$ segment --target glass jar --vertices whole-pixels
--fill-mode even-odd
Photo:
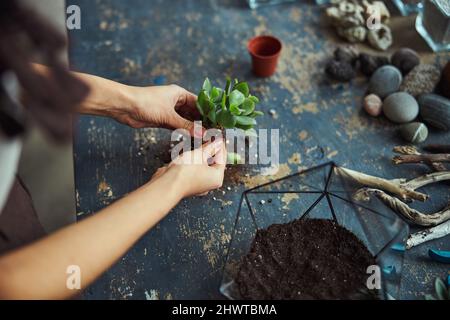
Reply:
[[[392,0],[399,10],[401,14],[401,15],[406,16],[417,13],[418,11],[419,13],[422,8],[422,0]]]
[[[416,20],[416,28],[420,35],[423,37],[434,52],[450,50],[450,0],[423,0],[423,9],[419,14]]]
[[[256,8],[264,5],[268,5],[279,4],[287,2],[293,2],[297,0],[247,0],[248,4],[251,9],[255,9]]]
[[[359,201],[352,196],[361,186],[337,174],[337,166],[333,163],[327,163],[247,190],[243,193],[239,207],[222,277],[220,292],[226,297],[233,300],[242,298],[238,287],[234,280],[239,269],[239,265],[243,257],[248,253],[257,231],[274,224],[284,224],[297,219],[327,219],[332,220],[358,237],[375,258],[378,265],[382,271],[381,278],[381,289],[377,291],[379,299],[398,299],[400,294],[400,287],[403,264],[405,240],[409,233],[409,229],[407,224],[375,196]],[[289,207],[285,199],[289,199]]]

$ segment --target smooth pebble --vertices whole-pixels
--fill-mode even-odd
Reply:
[[[382,101],[378,96],[374,94],[370,94],[370,95],[365,96],[363,105],[364,109],[370,116],[377,117],[381,114],[382,110]]]
[[[384,100],[383,105],[383,111],[386,117],[390,120],[397,123],[406,123],[411,121],[415,119],[419,112],[419,106],[415,98],[409,94],[405,92],[398,92],[390,95]]]
[[[427,139],[428,135],[428,129],[426,125],[420,122],[414,122],[406,124],[405,124],[401,126],[400,131],[401,136],[408,142],[415,144],[417,144],[423,142]]]
[[[373,93],[377,95],[382,99],[395,92],[398,90],[402,82],[402,75],[400,71],[395,67],[390,65],[386,65],[376,70],[372,76],[369,83],[369,93]]]
[[[417,52],[409,48],[402,48],[398,50],[392,55],[391,60],[392,64],[398,68],[403,74],[404,75],[408,74],[413,68],[420,64],[420,57]]]

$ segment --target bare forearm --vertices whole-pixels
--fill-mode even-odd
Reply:
[[[77,290],[69,290],[66,286],[67,275],[66,271],[68,266],[72,265],[79,266],[81,273],[81,289],[85,288],[113,264],[146,232],[165,216],[180,199],[179,192],[173,182],[174,177],[167,176],[146,185],[93,216],[77,224],[68,227],[35,243],[10,253],[0,258],[0,298],[13,299],[17,298],[32,299],[59,299],[68,298],[79,293]]]
[[[125,85],[103,78],[91,75],[73,72],[73,74],[82,80],[90,89],[90,93],[80,106],[76,109],[80,113],[85,114],[105,116],[109,116],[129,110],[133,109],[135,103],[133,100],[133,87]]]
[[[89,94],[81,103],[77,108],[78,113],[103,116],[109,116],[129,110],[134,107],[133,94],[133,87],[121,84],[120,83],[96,76],[77,72],[72,72],[72,74],[84,82],[89,87]],[[48,74],[52,71],[48,67],[38,64],[32,64],[32,67],[38,72],[44,75]]]

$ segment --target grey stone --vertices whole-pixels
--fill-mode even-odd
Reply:
[[[401,126],[400,131],[401,136],[408,142],[415,144],[417,144],[423,142],[427,139],[428,135],[428,129],[426,125],[420,122],[412,122]]]
[[[383,105],[383,111],[386,117],[390,120],[397,123],[406,123],[411,121],[415,119],[419,112],[419,106],[415,98],[409,94],[405,92],[398,92],[390,95],[384,100]]]
[[[408,74],[413,68],[420,64],[420,57],[417,52],[409,48],[402,48],[398,50],[392,55],[392,56],[391,60],[392,64],[398,68],[403,74],[404,75]]]
[[[373,93],[377,95],[382,99],[395,92],[398,90],[402,82],[402,75],[400,71],[395,67],[390,65],[385,66],[381,67],[374,72],[370,80],[369,85],[369,93]]]

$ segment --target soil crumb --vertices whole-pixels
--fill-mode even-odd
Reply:
[[[377,292],[366,289],[367,272],[367,266],[376,264],[375,259],[358,237],[351,232],[331,220],[319,219],[295,220],[287,224],[273,224],[266,229],[258,230],[249,252],[241,261],[235,281],[243,299],[271,300],[324,299],[330,300],[347,299],[376,299]]]

